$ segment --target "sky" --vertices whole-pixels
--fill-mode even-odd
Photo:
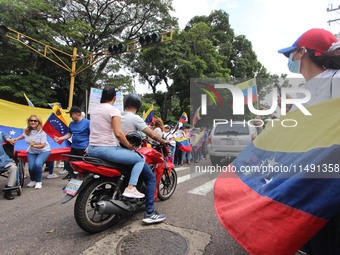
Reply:
[[[340,2],[325,0],[225,0],[173,0],[173,6],[176,11],[172,14],[179,19],[179,25],[182,30],[186,24],[194,15],[209,15],[212,10],[223,10],[229,14],[229,20],[231,27],[236,35],[245,35],[247,39],[251,41],[255,52],[260,62],[265,66],[270,73],[274,74],[289,73],[287,66],[287,59],[282,54],[276,53],[278,49],[284,48],[292,45],[295,40],[303,33],[312,28],[323,28],[329,30],[335,34],[339,33],[340,29],[340,23],[332,22],[330,26],[327,21],[331,19],[340,18],[340,12],[327,12],[327,8],[331,8],[333,2],[333,9],[337,8]]]
[[[290,73],[287,67],[288,59],[281,54],[277,53],[278,50],[292,45],[298,37],[306,31],[312,28],[323,28],[328,30],[335,34],[340,33],[340,22],[333,22],[329,25],[328,21],[333,19],[340,18],[340,11],[327,12],[327,8],[331,9],[335,9],[339,6],[340,2],[325,0],[173,0],[173,5],[175,12],[171,14],[178,18],[180,30],[184,28],[186,23],[193,17],[199,15],[204,15],[208,16],[213,10],[223,10],[229,14],[229,19],[230,25],[236,35],[245,35],[247,39],[251,42],[258,59],[270,73],[280,75],[285,72],[290,77],[301,77]],[[141,91],[145,93],[147,88],[144,85]]]

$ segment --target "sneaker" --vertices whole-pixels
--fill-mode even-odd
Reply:
[[[65,169],[62,170],[58,172],[60,175],[68,174],[68,171]]]
[[[166,218],[167,217],[163,214],[159,214],[155,211],[153,211],[153,212],[149,214],[147,213],[144,214],[144,217],[143,222],[149,224],[161,222],[165,220]]]
[[[30,181],[27,185],[27,187],[34,187],[36,185],[36,181]]]
[[[131,190],[127,188],[125,189],[123,194],[122,195],[129,198],[142,198],[146,196],[142,193],[140,193],[135,187]]]
[[[52,179],[60,177],[56,174],[49,174],[47,177],[47,179]]]
[[[36,182],[35,189],[41,189],[42,187],[42,182]]]

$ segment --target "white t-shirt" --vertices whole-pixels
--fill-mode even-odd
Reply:
[[[306,107],[312,105],[335,98],[340,97],[340,71],[332,69],[326,69],[326,70],[309,80],[305,82],[303,88],[308,90],[311,94],[311,99],[307,102],[303,104]],[[302,99],[305,95],[298,94],[297,97]],[[294,104],[290,111],[298,109]]]
[[[176,143],[174,134],[173,134],[169,132],[163,132],[163,136],[162,137],[171,143],[170,144],[170,145],[175,146],[176,146]]]
[[[31,130],[31,131],[30,135],[26,135],[24,131],[23,136],[25,137],[25,141],[28,145],[29,144],[33,141],[36,143],[34,144],[41,144],[45,143],[45,146],[42,148],[35,148],[29,147],[29,148],[28,152],[34,154],[38,154],[42,152],[50,151],[51,149],[49,144],[47,141],[47,137],[46,133],[42,130],[41,131],[35,130]]]
[[[106,103],[102,103],[96,107],[92,112],[91,110],[90,119],[91,119],[90,124],[90,145],[95,146],[117,146],[117,139],[114,134],[112,127],[112,117],[122,117],[119,109],[111,105]]]
[[[163,137],[162,136],[163,133],[160,127],[158,127],[154,129],[154,131],[159,137]]]

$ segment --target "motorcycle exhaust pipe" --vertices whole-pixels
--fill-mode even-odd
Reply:
[[[129,205],[122,202],[123,201],[115,200],[111,200],[109,201],[99,201],[96,205],[96,211],[100,214],[110,214],[108,215],[115,214],[121,215],[126,214],[130,214],[134,212],[136,208],[133,205],[129,204]]]

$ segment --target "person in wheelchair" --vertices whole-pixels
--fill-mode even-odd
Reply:
[[[13,145],[15,144],[15,143],[14,139],[9,138],[9,136],[5,133],[0,131],[0,172],[1,174],[7,171],[9,175],[8,178],[8,182],[6,186],[4,187],[8,188],[12,187],[16,185],[16,173],[17,167],[14,161],[7,155],[3,146],[3,142],[7,142]],[[12,200],[15,198],[12,194],[11,190],[5,190],[4,193],[4,198],[8,200]]]

